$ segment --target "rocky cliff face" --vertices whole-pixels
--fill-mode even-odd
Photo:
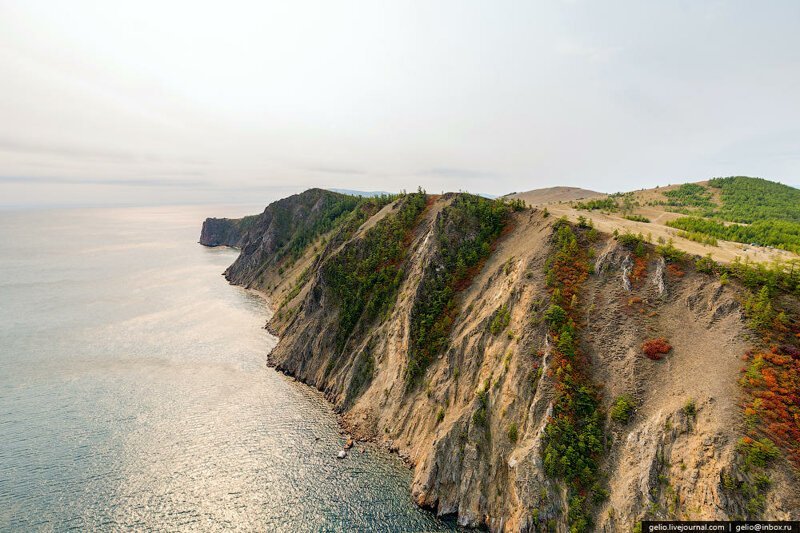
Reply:
[[[243,234],[242,226],[244,225],[244,219],[211,218],[207,218],[203,224],[199,241],[200,244],[211,247],[220,246],[238,247]]]
[[[386,443],[414,465],[412,493],[418,503],[443,515],[456,514],[460,524],[504,531],[630,530],[642,518],[707,519],[761,516],[776,519],[799,518],[800,498],[795,470],[782,458],[754,466],[744,460],[740,439],[745,432],[739,379],[743,354],[756,342],[743,317],[742,287],[696,271],[692,261],[670,260],[650,246],[628,244],[587,227],[570,228],[574,248],[587,262],[583,271],[555,262],[557,226],[563,223],[532,209],[515,210],[465,195],[420,198],[411,194],[384,205],[359,203],[306,239],[290,256],[285,250],[298,224],[308,226],[329,205],[319,191],[275,209],[270,205],[240,240],[243,253],[225,274],[231,281],[264,289],[278,308],[269,325],[282,339],[269,357],[274,366],[319,389],[338,407],[355,437]],[[569,421],[582,390],[596,390],[601,440],[587,456],[556,450],[552,428],[556,420]],[[564,301],[569,328],[553,331],[552,303]],[[646,358],[643,342],[662,338],[672,349]],[[585,384],[569,382],[575,364]],[[563,468],[579,468],[572,461],[585,469],[565,476]],[[631,408],[619,415],[621,398]],[[553,456],[568,467],[553,468]],[[565,348],[566,330],[574,343]]]

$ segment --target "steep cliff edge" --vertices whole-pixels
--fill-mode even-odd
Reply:
[[[269,325],[282,339],[269,357],[274,366],[321,390],[336,405],[356,437],[383,442],[415,465],[412,492],[417,502],[442,514],[457,514],[460,524],[500,530],[624,530],[643,518],[798,518],[800,510],[797,476],[789,461],[767,449],[753,459],[745,433],[758,431],[741,409],[749,394],[739,385],[744,353],[762,343],[746,318],[754,304],[743,305],[748,291],[740,282],[698,271],[694,261],[665,246],[652,246],[635,237],[603,235],[586,223],[572,226],[538,211],[462,194],[431,196],[420,193],[366,200],[313,190],[270,205],[238,240],[243,253],[225,273],[230,281],[265,291],[278,308]],[[791,315],[784,319],[788,339],[800,330]],[[788,310],[797,298],[785,295]]]
[[[205,246],[213,247],[220,246],[239,247],[240,242],[248,225],[257,216],[252,216],[239,219],[217,218],[208,218],[204,221],[201,232],[199,243]]]

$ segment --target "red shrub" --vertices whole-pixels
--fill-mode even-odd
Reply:
[[[800,359],[793,357],[798,349],[790,345],[784,345],[770,350],[748,355],[749,364],[740,382],[751,394],[745,406],[745,417],[753,422],[751,430],[755,436],[759,433],[765,434],[787,453],[790,459],[800,468]]]
[[[684,272],[678,264],[672,263],[667,264],[667,269],[670,274],[676,277],[683,277],[685,273]]]
[[[672,346],[663,338],[659,338],[651,339],[643,343],[642,348],[643,353],[651,360],[660,360],[664,354],[668,353],[672,350]]]
[[[648,264],[646,259],[642,257],[636,256],[634,259],[634,263],[632,271],[630,277],[632,283],[635,284],[646,276],[647,272],[647,268]]]

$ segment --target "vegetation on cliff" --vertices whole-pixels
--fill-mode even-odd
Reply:
[[[459,194],[442,211],[436,222],[435,235],[435,245],[438,251],[436,260],[421,281],[418,291],[425,297],[416,299],[411,317],[408,362],[406,372],[407,383],[411,385],[421,376],[433,358],[445,349],[457,310],[455,298],[458,291],[466,287],[484,259],[490,254],[493,244],[505,226],[509,211],[522,205],[513,207],[499,200],[492,200],[468,194]]]
[[[749,325],[762,336],[761,342],[743,357],[748,362],[739,383],[748,391],[748,399],[745,406],[745,418],[749,437],[766,439],[778,445],[800,470],[800,389],[800,321],[796,316],[796,302],[781,306],[781,292],[767,277],[759,290],[752,293],[744,303],[744,309],[749,321]]]
[[[590,529],[622,530],[643,517],[683,516],[675,507],[701,515],[771,512],[787,505],[775,495],[787,484],[781,455],[794,449],[796,412],[797,340],[749,336],[755,343],[742,376],[730,347],[749,337],[745,326],[799,334],[790,292],[800,290],[800,263],[761,265],[744,261],[720,266],[709,256],[697,259],[675,247],[665,234],[656,238],[620,228],[611,243],[600,215],[592,222],[585,211],[576,224],[510,213],[523,207],[458,193],[432,197],[418,194],[362,200],[307,243],[296,264],[282,273],[268,255],[255,254],[248,267],[266,266],[269,283],[282,282],[271,294],[284,300],[291,320],[270,322],[283,340],[270,357],[273,365],[324,391],[360,435],[380,440],[415,461],[414,499],[443,513],[457,513],[466,526]],[[695,486],[686,481],[697,466],[686,450],[720,434],[713,467],[699,469]],[[655,384],[689,378],[694,399],[678,398],[665,405]],[[720,406],[708,401],[710,391],[725,390],[741,376],[749,395],[715,396]],[[604,414],[600,387],[591,377],[602,376],[615,396]],[[696,371],[698,356],[718,379],[708,387]],[[748,434],[741,432],[736,407],[746,399]],[[663,426],[653,416],[666,405],[671,410]],[[674,327],[683,315],[695,317],[691,328]],[[530,323],[519,316],[522,309],[536,309],[537,315]],[[624,196],[611,196],[615,211],[623,210]],[[653,448],[666,435],[676,447]],[[669,365],[643,360],[647,356],[668,358]],[[748,317],[738,321],[737,298]],[[549,346],[539,351],[545,327]],[[480,287],[466,290],[479,273]],[[590,277],[598,252],[598,275]],[[640,480],[650,485],[639,497]],[[719,275],[720,288],[707,275]],[[624,437],[635,431],[636,443]]]
[[[385,315],[395,300],[396,294],[404,274],[403,263],[409,244],[410,234],[426,205],[427,195],[422,190],[399,198],[396,210],[379,221],[364,234],[362,238],[346,244],[340,251],[325,262],[322,268],[322,274],[340,310],[335,338],[336,351],[341,351],[359,322],[367,323]]]
[[[551,303],[545,317],[549,325],[549,334],[554,340],[552,367],[548,372],[554,375],[557,393],[553,405],[553,415],[547,424],[544,435],[543,459],[546,473],[564,481],[569,486],[569,504],[568,519],[571,531],[588,531],[592,527],[590,510],[593,502],[586,502],[587,494],[592,493],[596,500],[602,500],[605,492],[599,484],[598,469],[604,447],[603,423],[598,390],[591,380],[589,359],[580,349],[578,340],[579,304],[579,288],[589,274],[587,255],[588,243],[579,243],[579,237],[564,219],[555,224],[554,252],[548,261],[546,278],[551,297]]]
[[[649,339],[643,343],[642,348],[643,353],[651,360],[660,360],[672,350],[672,346],[664,338],[660,337],[661,338]]]
[[[319,244],[325,235],[342,235],[353,230],[350,225],[355,221],[364,221],[393,197],[388,195],[369,199],[351,196],[320,189],[311,189],[271,203],[261,214],[236,221],[236,232],[243,232],[235,239],[242,252],[239,257],[225,272],[227,279],[234,283],[269,290],[266,285],[269,281],[266,273],[274,271],[279,277],[307,252],[310,246]],[[204,233],[212,234],[217,226],[216,219],[209,219],[204,225]]]
[[[363,200],[357,197],[320,190],[319,195],[312,196],[308,199],[316,204],[317,216],[308,217],[299,224],[293,213],[293,206],[288,203],[277,202],[273,210],[272,221],[275,233],[279,236],[276,244],[275,263],[280,262],[284,258],[297,259],[312,242],[320,235],[328,232],[344,219],[346,215],[358,207]]]
[[[754,340],[754,347],[743,356],[745,363],[739,383],[747,393],[744,405],[745,435],[737,447],[740,467],[744,476],[736,477],[729,473],[723,473],[723,485],[726,490],[743,498],[745,502],[745,517],[758,518],[764,510],[766,503],[764,494],[771,482],[768,468],[781,449],[798,470],[800,467],[800,351],[800,321],[796,317],[796,304],[790,293],[800,294],[800,265],[779,263],[769,266],[736,261],[729,265],[717,264],[708,256],[695,261],[698,272],[719,275],[720,284],[727,284],[730,277],[737,279],[750,294],[743,298],[743,308],[749,327],[761,337]]]

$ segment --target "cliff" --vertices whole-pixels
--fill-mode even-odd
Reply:
[[[226,272],[229,281],[265,290],[277,308],[268,326],[282,338],[268,358],[275,367],[325,392],[356,437],[385,443],[415,466],[411,492],[418,503],[442,515],[455,514],[460,524],[502,531],[628,530],[643,518],[718,519],[752,517],[783,519],[800,517],[797,471],[789,460],[795,443],[789,427],[786,438],[761,442],[765,426],[741,408],[761,387],[762,362],[751,389],[741,386],[743,358],[768,346],[751,321],[754,305],[748,298],[754,282],[730,278],[666,245],[652,246],[641,237],[603,235],[585,221],[576,226],[537,210],[462,194],[432,196],[422,193],[353,201],[334,209],[344,199],[325,191],[313,190],[270,205],[238,239],[242,254]],[[792,365],[798,326],[796,297],[776,288],[788,345],[772,350],[777,361]]]
[[[207,218],[203,224],[199,241],[200,244],[211,247],[222,246],[238,247],[239,242],[243,235],[242,227],[244,219],[212,218]]]

